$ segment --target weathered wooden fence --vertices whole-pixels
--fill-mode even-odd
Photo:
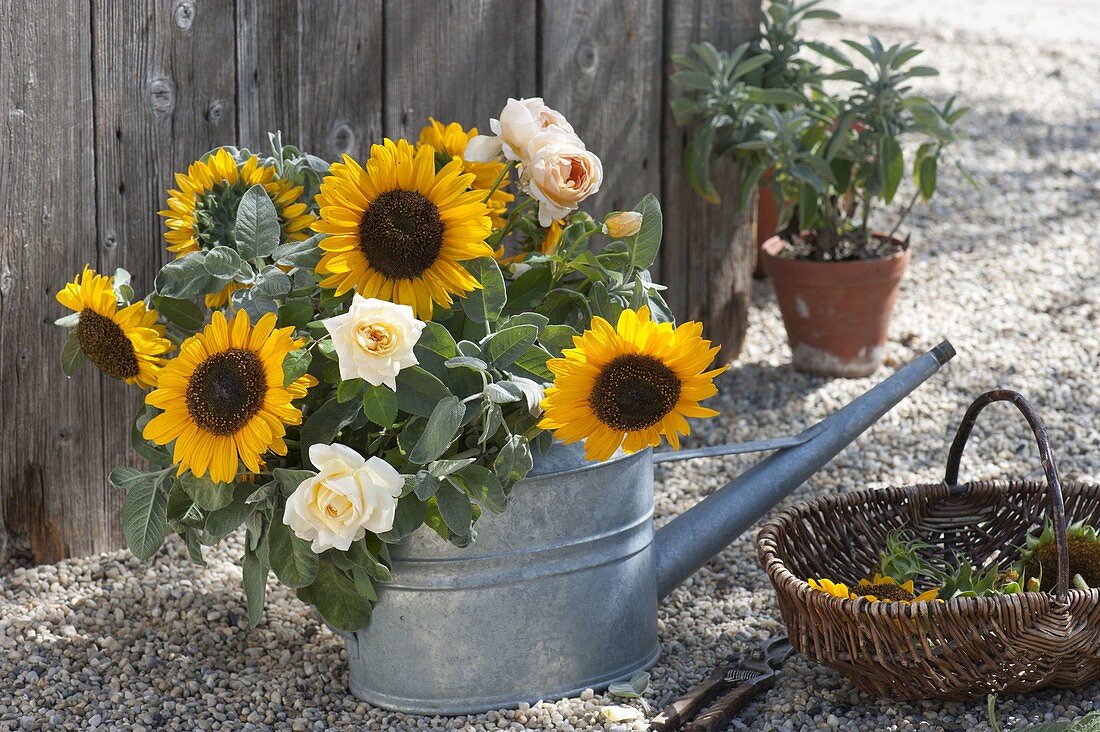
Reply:
[[[416,136],[427,116],[485,126],[509,96],[543,96],[566,115],[605,164],[605,187],[589,209],[597,212],[630,206],[649,190],[661,194],[667,230],[659,273],[678,317],[706,317],[709,333],[735,352],[740,350],[752,257],[751,237],[730,207],[707,206],[693,196],[681,173],[682,134],[668,115],[670,54],[704,38],[728,47],[756,32],[759,0],[200,0],[20,0],[0,3],[0,268],[0,545],[6,532],[28,535],[35,559],[45,561],[119,547],[121,495],[105,483],[110,467],[128,460],[126,429],[137,399],[137,393],[87,369],[68,382],[57,367],[63,333],[48,324],[62,313],[52,294],[86,262],[107,273],[122,266],[133,272],[136,288],[145,292],[166,256],[157,211],[174,172],[218,144],[264,145],[270,129],[330,160],[344,152],[361,158],[381,136]]]

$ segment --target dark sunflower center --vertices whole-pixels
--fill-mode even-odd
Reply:
[[[657,423],[674,409],[680,396],[681,382],[674,372],[656,357],[643,355],[623,355],[613,360],[604,367],[597,378],[589,402],[597,417],[604,423],[619,430],[632,431],[647,428]]]
[[[410,279],[420,275],[431,267],[440,254],[445,227],[435,203],[415,191],[395,190],[381,194],[364,212],[359,231],[360,247],[370,266],[390,279]]]
[[[112,377],[119,379],[133,378],[139,374],[139,364],[132,344],[119,325],[109,318],[87,308],[81,312],[76,329],[76,336],[85,355],[102,371]]]
[[[899,585],[886,583],[872,585],[859,587],[859,591],[864,595],[870,595],[875,597],[882,601],[888,600],[895,601],[912,601],[915,597],[915,595]]]
[[[262,363],[254,352],[241,349],[231,349],[210,356],[197,367],[189,379],[186,391],[186,400],[188,411],[195,424],[205,431],[222,436],[233,434],[245,425],[262,407],[267,390],[267,382]]]

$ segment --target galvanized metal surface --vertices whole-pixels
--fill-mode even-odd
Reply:
[[[385,709],[418,714],[467,714],[597,689],[655,663],[660,651],[657,630],[657,602],[763,515],[950,359],[955,353],[946,341],[799,437],[811,439],[776,453],[653,534],[653,453],[649,450],[595,464],[585,463],[579,446],[556,446],[513,491],[507,513],[482,515],[474,544],[464,549],[452,546],[424,527],[391,549],[394,582],[381,587],[371,622],[365,629],[348,635],[350,689],[355,696]]]

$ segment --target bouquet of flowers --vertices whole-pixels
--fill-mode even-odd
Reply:
[[[347,156],[332,165],[271,135],[271,156],[232,147],[217,148],[177,175],[163,211],[167,247],[177,257],[158,272],[153,294],[137,300],[125,270],[106,277],[88,268],[56,296],[72,313],[56,322],[69,329],[61,364],[69,376],[87,359],[106,374],[148,391],[129,433],[144,468],[117,467],[109,481],[126,492],[123,521],[128,546],[140,558],[154,555],[170,530],[182,536],[193,562],[203,563],[202,551],[244,526],[243,582],[251,623],[260,621],[269,570],[338,628],[354,630],[368,623],[378,583],[391,580],[387,547],[424,525],[460,547],[471,542],[482,511],[504,512],[510,492],[554,441],[585,442],[586,457],[594,461],[660,444],[663,436],[676,449],[690,419],[716,415],[699,403],[715,393],[715,353],[696,322],[677,326],[647,270],[657,255],[663,229],[659,203],[649,194],[632,211],[612,212],[600,222],[577,207],[602,185],[603,167],[563,116],[538,99],[512,100],[491,123],[492,136],[431,120],[416,141],[386,139],[361,163]]]

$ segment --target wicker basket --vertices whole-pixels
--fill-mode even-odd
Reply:
[[[758,536],[758,554],[776,590],[791,642],[805,656],[840,670],[860,689],[894,698],[968,699],[991,693],[1020,693],[1048,687],[1075,689],[1100,679],[1100,590],[1069,589],[1066,514],[1074,520],[1100,525],[1100,485],[1075,483],[1061,485],[1042,422],[1019,393],[995,390],[982,395],[969,407],[951,446],[944,483],[855,492],[813,500],[785,512],[766,524]],[[964,551],[977,563],[1000,557],[1014,558],[1030,529],[1042,523],[1048,514],[1053,518],[1060,563],[1055,593],[1035,592],[910,605],[842,599],[809,588],[807,577],[851,579],[870,575],[890,532],[899,528],[932,545]],[[1036,436],[1047,481],[976,482],[957,485],[960,458],[978,413],[993,401],[1010,401],[1022,411]]]

